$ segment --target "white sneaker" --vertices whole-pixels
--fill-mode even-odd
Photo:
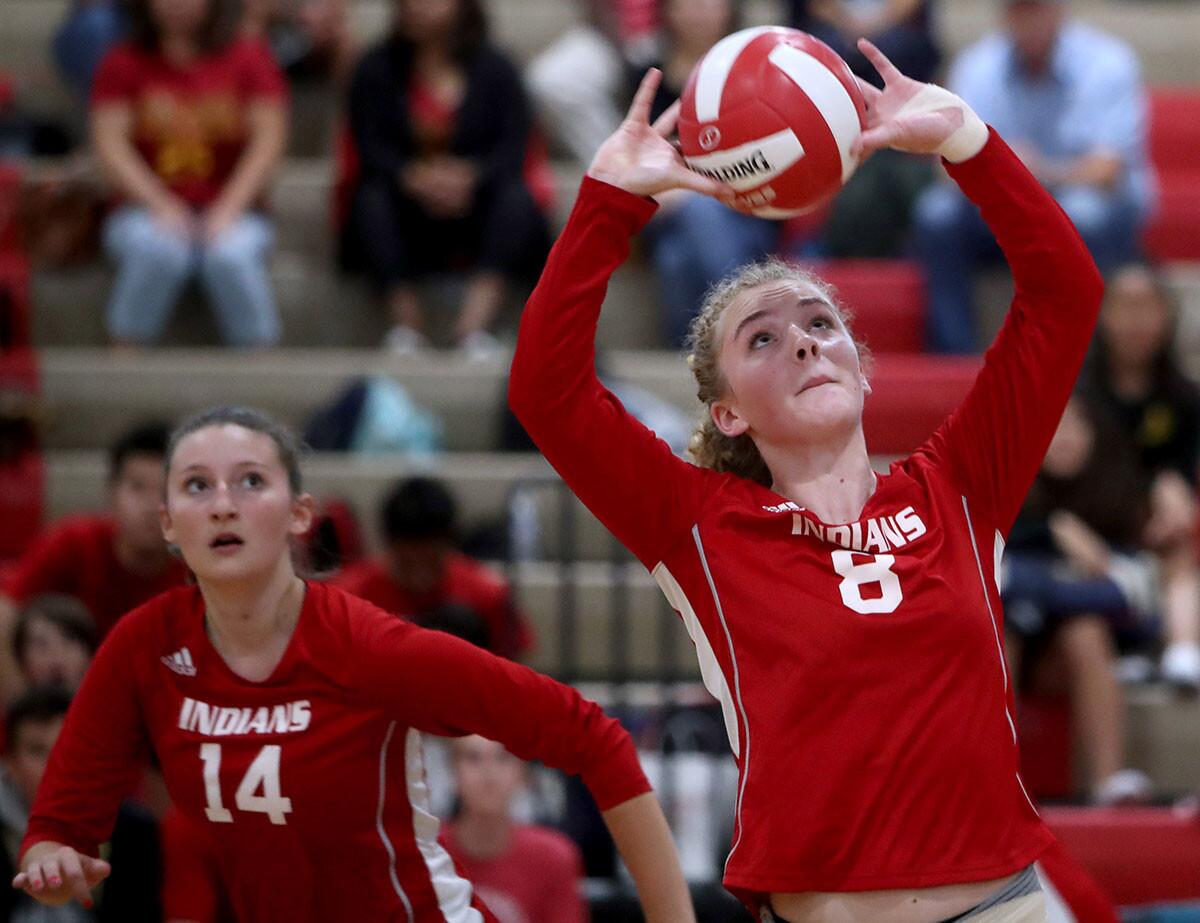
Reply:
[[[399,324],[390,328],[384,339],[384,347],[395,356],[410,356],[428,348],[430,344],[428,338],[418,330],[409,326]]]
[[[1191,692],[1200,692],[1200,645],[1192,643],[1175,643],[1168,646],[1163,653],[1160,668],[1163,680],[1180,689]]]
[[[1108,806],[1144,804],[1150,800],[1153,790],[1152,782],[1146,774],[1136,769],[1121,769],[1098,783],[1093,789],[1091,796],[1092,804],[1099,806]]]
[[[477,362],[484,362],[493,360],[500,356],[503,351],[499,340],[489,333],[483,330],[477,330],[463,337],[459,343],[459,349],[469,360]]]

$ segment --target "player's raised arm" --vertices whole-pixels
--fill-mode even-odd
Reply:
[[[510,406],[547,458],[586,505],[649,567],[656,563],[663,545],[679,529],[690,525],[702,475],[672,455],[668,447],[629,414],[596,377],[594,344],[599,313],[611,274],[628,256],[630,239],[652,216],[656,205],[647,196],[678,187],[717,195],[727,190],[722,184],[689,171],[667,136],[673,131],[677,110],[674,106],[651,126],[647,117],[660,74],[652,70],[643,81],[624,122],[599,150],[583,182],[576,204],[523,314],[508,390]]]
[[[537,760],[568,773],[580,775],[593,796],[636,883],[648,923],[691,923],[694,913],[667,822],[643,772],[631,739],[618,722],[570,687],[441,632],[427,631],[392,618],[374,620],[366,613],[359,623],[364,635],[355,650],[370,650],[357,673],[367,697],[417,729],[446,736],[480,735],[499,742],[522,760]]]

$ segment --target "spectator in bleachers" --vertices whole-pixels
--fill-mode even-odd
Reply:
[[[74,0],[53,38],[52,53],[60,77],[79,102],[86,103],[90,98],[94,77],[101,62],[110,49],[126,37],[128,27],[121,0]]]
[[[1161,667],[1164,679],[1184,689],[1200,690],[1200,575],[1195,540],[1197,517],[1196,486],[1200,465],[1200,389],[1183,374],[1175,358],[1175,302],[1163,273],[1147,264],[1130,263],[1111,273],[1094,348],[1081,380],[1091,399],[1103,405],[1121,426],[1123,438],[1136,448],[1143,485],[1151,501],[1146,541],[1159,557],[1165,644]]]
[[[941,56],[934,30],[932,0],[789,0],[790,20],[793,26],[810,33],[832,47],[861,79],[882,87],[878,74],[855,45],[860,36],[868,38],[904,73],[919,81],[928,82],[934,79]]]
[[[211,301],[223,339],[239,347],[266,347],[278,342],[281,330],[266,264],[275,229],[263,210],[267,187],[283,153],[286,137],[286,84],[266,44],[238,36],[237,6],[228,0],[195,0],[186,3],[134,0],[129,4],[130,41],[113,48],[101,64],[92,89],[92,138],[99,161],[115,187],[121,205],[106,219],[103,242],[119,268],[108,308],[107,326],[111,340],[120,345],[145,345],[159,341],[186,282],[197,276]]]
[[[157,825],[147,811],[132,802],[125,802],[118,813],[105,856],[113,867],[95,913],[74,903],[50,908],[7,886],[0,888],[0,920],[18,923],[159,923],[162,919],[158,881],[160,866]],[[28,823],[30,810],[71,701],[71,693],[57,685],[32,687],[6,709],[5,748],[0,785],[0,881],[10,882],[18,869],[18,851]]]
[[[57,685],[73,695],[81,683],[99,643],[94,619],[84,604],[74,597],[62,594],[49,593],[33,597],[19,612],[13,637],[13,653],[25,683],[30,687]]]
[[[35,688],[11,704],[6,712],[6,744],[0,781],[0,834],[3,844],[0,854],[0,878],[7,884],[18,869],[19,847],[27,825],[30,808],[70,702],[70,695],[64,688]],[[76,904],[52,908],[39,906],[33,899],[6,886],[0,889],[0,919],[20,923],[87,923],[96,920],[92,913]]]
[[[168,432],[165,426],[155,424],[138,427],[122,436],[110,450],[107,513],[70,516],[50,527],[18,560],[0,594],[0,693],[11,697],[17,675],[9,646],[14,628],[15,607],[42,593],[62,593],[77,597],[95,617],[97,634],[102,638],[121,615],[152,597],[186,581],[186,568],[171,555],[162,536],[159,513],[164,487],[163,462]]]
[[[519,74],[510,60],[490,43],[481,0],[396,0],[392,34],[363,57],[355,71],[349,95],[349,122],[361,167],[343,250],[351,261],[360,259],[385,299],[392,326],[385,344],[395,353],[410,354],[429,345],[417,280],[436,271],[463,271],[469,280],[453,330],[458,346],[473,359],[494,356],[499,346],[489,329],[502,306],[509,283],[537,273],[548,250],[548,227],[522,175],[530,136],[530,114]]]
[[[584,20],[566,31],[528,65],[527,83],[541,121],[557,144],[579,164],[585,166],[623,117],[622,107],[627,100],[627,72],[644,70],[658,55],[659,0],[582,0]]]
[[[353,45],[348,22],[348,0],[245,0],[244,34],[264,40],[270,45],[278,63],[291,80],[340,78],[351,64]]]
[[[659,211],[645,231],[650,256],[658,277],[662,305],[664,339],[671,348],[682,348],[692,321],[708,288],[740,265],[765,257],[778,243],[781,223],[736,212],[711,197],[680,189],[659,198]],[[652,118],[657,118],[679,97],[694,66],[713,44],[740,25],[740,0],[665,0],[661,5],[663,20],[662,59],[656,64],[664,72],[652,108]],[[633,74],[635,87],[642,74]]]
[[[460,872],[472,881],[478,894],[500,923],[586,923],[589,914],[582,893],[583,863],[578,847],[565,835],[546,828],[518,823],[513,816],[513,802],[528,782],[527,765],[499,744],[476,735],[452,741],[452,763],[460,810],[443,828],[441,840]]]
[[[908,242],[915,202],[934,177],[930,160],[910,157],[896,151],[881,150],[859,164],[852,177],[830,204],[816,240],[801,239],[800,256],[818,255],[839,258],[894,258],[902,256]],[[844,58],[859,78],[878,85],[879,77],[855,45],[858,37],[866,35],[904,72],[923,82],[933,80],[941,55],[934,29],[932,0],[790,0],[791,24],[822,39]]]
[[[457,505],[447,487],[432,478],[416,477],[399,482],[384,501],[381,513],[382,532],[387,550],[380,556],[351,565],[332,580],[335,585],[386,610],[428,627],[440,628],[476,641],[486,638],[486,649],[513,659],[530,650],[533,640],[523,614],[517,609],[510,586],[499,573],[457,551]],[[482,620],[484,631],[469,626],[471,612]]]
[[[1039,472],[1008,540],[1001,579],[1009,665],[1016,682],[1026,661],[1052,649],[1063,661],[1075,727],[1088,764],[1091,800],[1104,805],[1145,799],[1150,794],[1150,781],[1140,772],[1125,767],[1125,702],[1116,677],[1116,638],[1143,641],[1156,610],[1152,561],[1140,551],[1147,510],[1132,454],[1104,418],[1075,396],[1067,405]]]
[[[1137,58],[1127,43],[1069,17],[1064,0],[1005,0],[1004,28],[966,49],[953,63],[947,84],[1002,134],[1072,219],[1103,271],[1131,257],[1153,196],[1153,180],[1146,156],[1147,106]],[[926,272],[929,289],[928,344],[938,352],[965,353],[976,350],[972,288],[975,268],[985,259],[999,260],[999,250],[974,206],[948,183],[937,183],[918,200],[914,224],[915,245]]]

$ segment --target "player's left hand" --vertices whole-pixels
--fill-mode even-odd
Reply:
[[[867,108],[867,126],[853,151],[863,157],[885,147],[917,154],[939,154],[954,162],[962,162],[977,153],[987,141],[987,127],[961,98],[940,86],[920,82],[906,76],[872,43],[865,38],[859,40],[858,47],[884,79],[883,91],[860,79],[859,83]]]

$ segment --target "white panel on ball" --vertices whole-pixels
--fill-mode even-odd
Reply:
[[[841,156],[843,184],[857,167],[857,160],[851,152],[851,145],[861,132],[858,114],[854,103],[845,87],[823,62],[795,47],[781,44],[772,49],[767,59],[790,78],[812,101],[830,128]]]
[[[727,36],[716,43],[705,55],[701,62],[696,84],[695,101],[697,121],[710,121],[719,117],[720,103],[728,75],[737,58],[748,44],[763,33],[770,31],[775,27],[764,26],[744,29]]]
[[[804,148],[791,129],[784,129],[771,135],[740,145],[712,153],[684,158],[692,170],[725,182],[736,191],[744,191],[760,186],[781,174],[804,156]]]

